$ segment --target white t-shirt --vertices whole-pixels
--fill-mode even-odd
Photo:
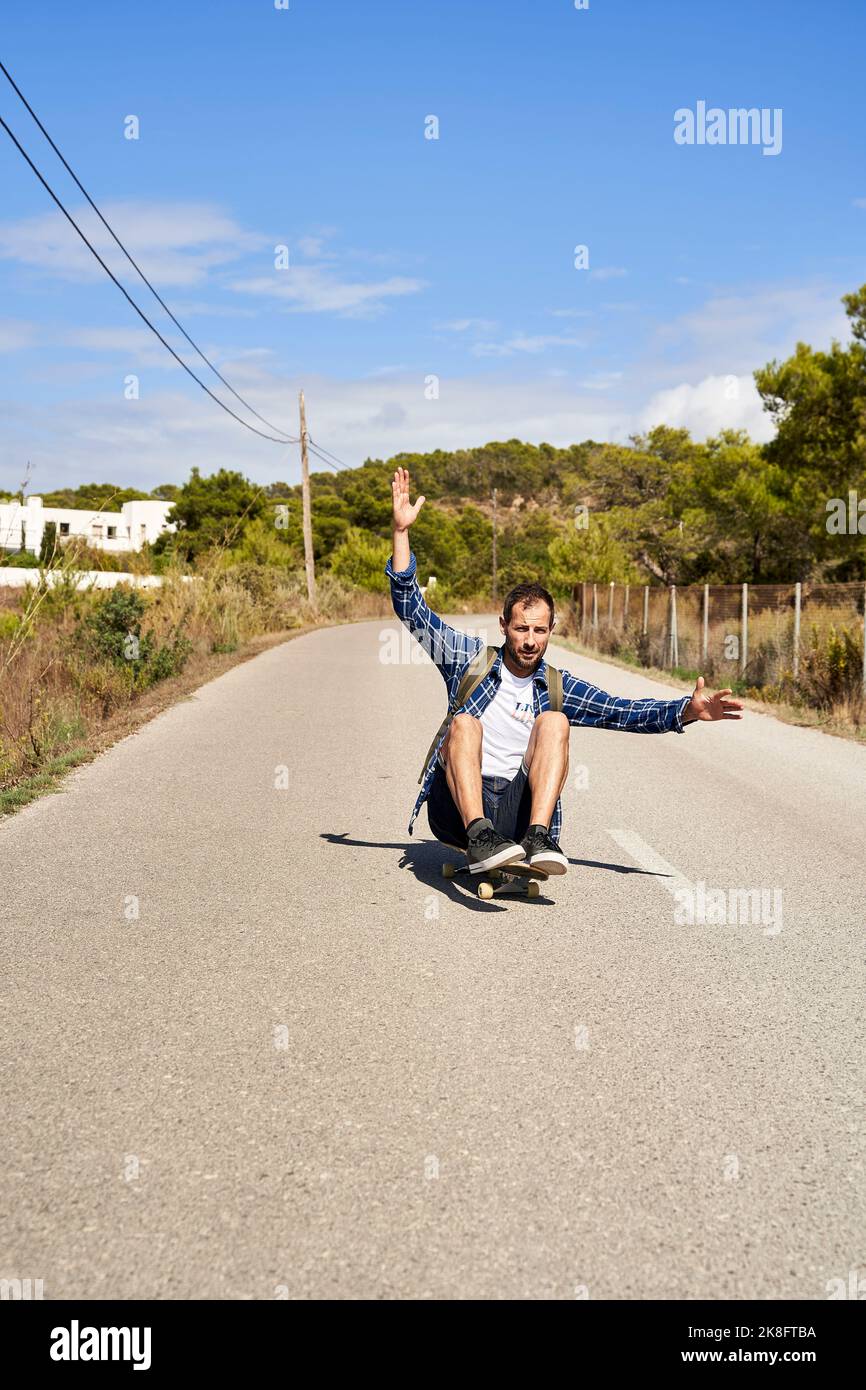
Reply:
[[[503,661],[501,665],[501,680],[496,694],[480,717],[483,733],[482,758],[482,776],[514,777],[520,768],[535,718],[533,699],[533,676],[517,677],[510,672]]]

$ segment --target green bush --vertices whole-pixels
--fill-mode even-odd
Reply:
[[[285,578],[285,570],[276,568],[269,564],[246,561],[234,565],[225,572],[225,582],[240,585],[256,603],[272,604]]]
[[[384,570],[391,553],[390,543],[359,527],[351,527],[331,558],[331,568],[334,574],[350,583],[368,591],[381,592],[385,583]]]
[[[141,631],[141,624],[148,605],[142,594],[125,586],[117,586],[98,601],[82,622],[79,630],[88,656],[106,661],[128,674],[133,689],[141,689],[182,671],[193,645],[176,631],[169,642],[158,645],[152,633]]]
[[[39,558],[27,551],[20,551],[12,554],[0,557],[0,562],[3,566],[17,568],[39,568],[40,562]]]
[[[796,685],[797,692],[812,706],[828,710],[849,700],[859,701],[862,691],[863,649],[861,632],[832,625],[823,637],[814,625],[811,630],[809,646],[801,657],[799,675]]]
[[[184,637],[175,636],[171,643],[163,644],[154,651],[148,666],[148,684],[154,684],[173,675],[180,674],[192,650],[192,643]]]
[[[84,620],[84,627],[88,644],[96,655],[106,658],[123,667],[130,658],[129,651],[137,644],[139,648],[139,660],[146,659],[144,645],[147,639],[141,639],[141,621],[146,608],[146,601],[140,593],[125,586],[117,586],[98,600],[93,610]],[[137,643],[131,643],[129,638],[135,638]]]

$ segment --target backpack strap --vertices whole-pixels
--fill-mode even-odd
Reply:
[[[447,731],[455,715],[469,699],[491,670],[499,651],[496,647],[489,646],[480,648],[465,670],[453,699],[450,703],[446,717],[440,726],[429,748],[418,779],[419,785],[423,782],[426,770],[440,740]]]
[[[559,669],[547,664],[547,682],[550,710],[556,712],[562,712],[564,703],[564,697],[562,673]]]
[[[439,742],[447,731],[455,715],[469,700],[481,683],[490,673],[501,648],[489,646],[481,648],[465,669],[454,698],[450,703],[446,717],[440,726],[429,748],[418,779],[419,784],[423,783],[426,770]],[[563,685],[561,671],[547,664],[547,686],[551,711],[561,712],[563,707]]]

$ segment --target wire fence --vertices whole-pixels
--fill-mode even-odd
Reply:
[[[860,581],[825,585],[810,584],[658,586],[584,582],[574,586],[575,626],[582,642],[605,653],[622,655],[646,666],[696,672],[744,687],[800,687],[808,699],[818,676],[844,698],[866,693],[866,641],[864,637],[865,583]]]

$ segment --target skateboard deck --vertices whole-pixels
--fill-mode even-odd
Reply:
[[[518,893],[530,898],[539,897],[540,883],[547,880],[549,876],[545,870],[535,868],[526,863],[517,862],[472,875],[468,862],[457,864],[447,860],[442,867],[443,877],[450,879],[463,876],[475,881],[479,899],[489,900],[496,894]]]

